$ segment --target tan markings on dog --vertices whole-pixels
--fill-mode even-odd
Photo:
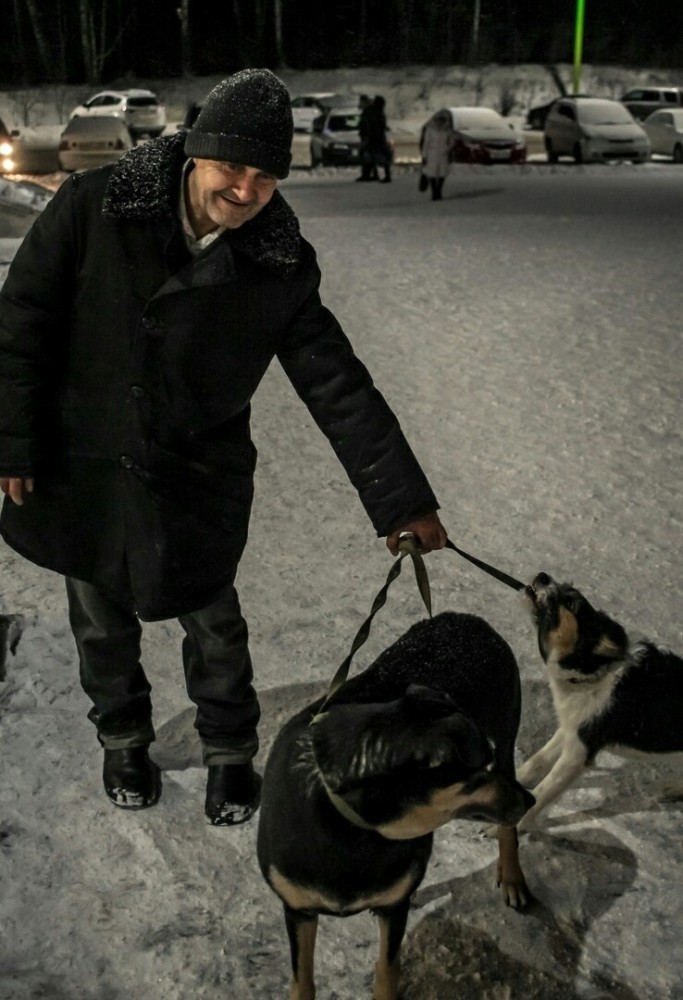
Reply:
[[[380,892],[366,897],[360,897],[350,906],[345,907],[337,900],[327,896],[313,887],[303,886],[288,879],[272,864],[268,870],[268,878],[275,892],[293,909],[323,910],[339,914],[351,914],[374,908],[396,905],[413,889],[415,879],[413,873],[408,873],[392,885]]]
[[[575,648],[578,637],[578,625],[575,616],[564,607],[560,607],[559,612],[559,623],[556,629],[549,631],[547,638],[548,645],[556,654],[559,659],[571,653]]]
[[[384,916],[379,914],[379,953],[375,971],[373,997],[377,1000],[395,1000],[398,996],[398,985],[400,970],[400,954],[396,954],[393,964],[389,960],[390,932],[390,921]]]
[[[594,648],[593,653],[598,656],[604,656],[612,658],[616,658],[623,654],[623,649],[607,636],[602,636]]]
[[[297,951],[296,972],[290,988],[290,1000],[314,1000],[315,996],[314,973],[314,955],[318,921],[316,917],[314,919],[298,923],[296,929]]]
[[[491,813],[491,820],[498,820],[500,791],[497,783],[493,781],[480,786],[475,792],[463,792],[464,785],[459,783],[434,791],[429,802],[415,805],[404,815],[388,823],[377,827],[377,832],[388,839],[397,840],[410,839],[428,834],[453,819],[457,819],[462,811],[469,813],[475,808]]]
[[[427,834],[448,822],[453,818],[458,808],[470,802],[472,797],[462,794],[463,784],[458,783],[448,787],[434,790],[430,802],[414,805],[409,811],[396,819],[377,827],[377,832],[388,839],[397,840],[410,839]]]
[[[515,827],[501,826],[498,829],[499,855],[497,869],[498,883],[502,890],[506,903],[516,909],[526,906],[531,898],[519,861],[518,852],[518,836]]]

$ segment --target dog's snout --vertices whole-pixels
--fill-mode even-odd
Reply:
[[[545,587],[549,586],[552,581],[549,575],[543,572],[541,572],[535,577],[533,587]]]

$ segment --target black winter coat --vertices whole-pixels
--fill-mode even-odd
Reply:
[[[250,401],[274,355],[336,452],[380,536],[438,504],[393,415],[332,314],[321,304],[315,252],[300,234],[297,219],[279,192],[253,220],[221,236],[195,259],[187,252],[177,214],[184,138],[182,133],[135,148],[115,165],[71,176],[59,189],[21,244],[0,295],[0,476],[35,476],[35,490],[20,507],[4,501],[0,530],[8,544],[37,564],[96,584],[133,605],[143,620],[173,617],[205,606],[233,576],[247,538],[256,454],[249,431]]]

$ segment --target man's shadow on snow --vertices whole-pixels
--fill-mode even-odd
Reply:
[[[452,1000],[456,986],[458,1000],[479,1000],[482,996],[541,997],[545,1000],[577,1000],[583,993],[572,984],[581,974],[581,958],[592,926],[632,887],[637,869],[636,856],[615,838],[601,830],[583,830],[580,838],[551,837],[535,833],[533,839],[521,838],[520,855],[528,883],[537,897],[526,911],[518,912],[505,907],[495,883],[495,862],[470,875],[423,887],[416,892],[412,905],[418,910],[445,895],[446,899],[414,926],[407,936],[402,955],[402,1000]],[[589,984],[614,1000],[640,1000],[639,995],[626,984],[592,970]]]

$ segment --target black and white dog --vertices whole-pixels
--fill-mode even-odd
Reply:
[[[645,640],[631,644],[623,627],[602,611],[595,609],[581,593],[569,584],[557,584],[548,574],[540,573],[526,591],[537,633],[538,643],[551,689],[558,726],[552,738],[517,771],[518,780],[531,789],[536,801],[518,826],[522,829],[532,825],[539,812],[563,793],[593,761],[600,750],[606,749],[620,756],[682,753],[683,749],[683,659]],[[668,794],[678,799],[683,793],[683,785]]]

